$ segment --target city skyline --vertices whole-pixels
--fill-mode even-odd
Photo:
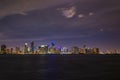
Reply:
[[[55,41],[57,45],[69,47],[74,46],[83,47],[81,46],[86,45],[89,47],[97,47],[103,50],[106,49],[120,49],[119,40],[120,42],[120,35],[119,37],[120,31],[120,22],[119,24],[120,18],[120,1],[118,0],[96,0],[50,0],[52,1],[46,0],[43,1],[39,0],[29,0],[29,2],[25,0],[4,0],[0,1],[0,28],[1,26],[0,33],[0,45],[5,44],[10,47],[19,46],[23,46],[25,42],[29,43],[30,41],[34,41],[37,46],[44,44],[48,44],[52,41]]]
[[[100,48],[93,46],[95,47],[90,47],[86,45],[81,46],[83,47],[76,46],[74,45],[70,47],[62,46],[61,46],[57,44],[53,41],[51,43],[47,44],[41,44],[43,45],[38,44],[36,45],[34,41],[30,41],[32,42],[26,43],[25,42],[23,46],[19,46],[9,47],[5,44],[0,45],[1,46],[0,50],[1,48],[0,53],[3,54],[120,54],[120,50],[118,49],[113,49],[107,50],[108,49],[101,50]]]
[[[41,45],[37,46],[33,43],[35,42],[33,41],[29,43],[25,43],[24,46],[24,47],[22,50],[21,47],[15,46],[17,47],[10,48],[6,47],[8,46],[4,44],[2,45],[1,46],[0,54],[116,54],[114,53],[118,54],[119,52],[120,51],[112,52],[105,52],[105,53],[100,51],[99,48],[93,47],[95,48],[89,48],[85,45],[84,44],[82,48],[80,48],[77,46],[72,46],[71,49],[67,48],[67,47],[55,45],[57,44],[54,42],[52,42],[48,45]]]

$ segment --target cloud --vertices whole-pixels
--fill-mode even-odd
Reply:
[[[41,9],[39,10],[51,7],[62,4],[68,3],[74,0],[63,0],[65,1],[61,0],[28,0],[30,1],[26,0],[0,0],[0,17],[3,16],[11,15],[12,14],[16,14],[20,13],[21,14],[22,13],[24,15],[23,11],[24,12],[28,12],[34,10],[36,10]]]
[[[82,18],[86,16],[84,14],[80,14],[79,13],[78,18]]]
[[[76,7],[74,6],[67,8],[63,8],[57,9],[61,11],[62,15],[66,17],[67,18],[71,18],[75,16],[76,14]]]
[[[79,18],[85,18],[89,16],[93,16],[95,14],[93,12],[89,12],[88,15],[83,14],[79,14],[78,17]]]
[[[103,32],[105,30],[101,28],[100,31],[101,32]]]
[[[90,11],[89,16],[93,16],[94,14],[95,13],[91,12]]]
[[[19,12],[18,14],[25,15],[29,15],[27,13],[23,12]]]

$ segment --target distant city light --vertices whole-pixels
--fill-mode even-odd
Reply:
[[[40,45],[39,47],[35,46],[33,41],[29,44],[31,44],[29,47],[28,43],[25,43],[24,46],[24,50],[20,50],[22,49],[20,47],[10,48],[11,49],[7,48],[7,46],[5,44],[1,45],[1,49],[0,54],[120,54],[120,51],[118,50],[113,50],[109,51],[111,50],[107,50],[104,52],[100,51],[100,49],[95,47],[91,48],[92,47],[88,47],[85,45],[84,44],[82,48],[80,48],[77,46],[72,46],[71,49],[69,49],[66,47],[59,46],[54,43],[56,42],[51,42],[51,45]]]

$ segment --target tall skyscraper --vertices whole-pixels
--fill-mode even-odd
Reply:
[[[31,45],[31,53],[34,54],[34,42],[32,40]]]
[[[28,48],[28,43],[25,43],[24,48],[24,53],[27,54],[29,53]]]

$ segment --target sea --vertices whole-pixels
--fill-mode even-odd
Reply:
[[[62,55],[57,54],[53,54],[37,55],[27,54],[29,55],[0,55],[0,80],[120,80],[120,55],[112,55],[94,54],[60,54]]]

